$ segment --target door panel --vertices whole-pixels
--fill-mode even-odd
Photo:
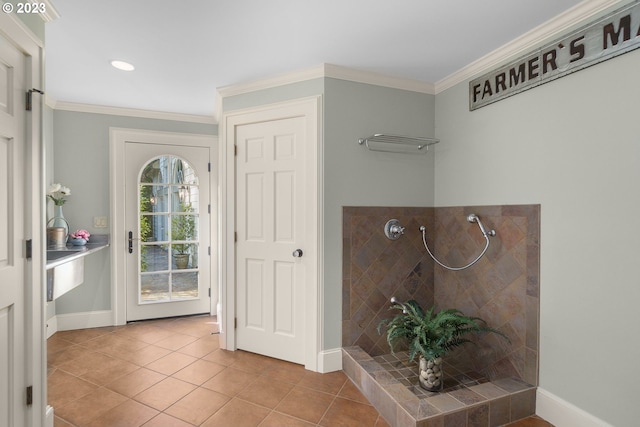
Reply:
[[[26,384],[25,359],[25,285],[23,245],[25,238],[25,178],[22,173],[25,169],[25,129],[24,94],[26,90],[24,81],[25,69],[25,57],[4,38],[0,35],[0,426],[25,426],[25,406],[22,397],[25,393]]]
[[[237,126],[236,132],[237,160],[236,164],[237,208],[237,320],[237,347],[254,352],[298,363],[305,363],[304,344],[304,323],[306,258],[294,258],[293,253],[297,248],[303,248],[308,240],[307,233],[314,230],[315,224],[307,224],[306,199],[304,191],[307,178],[305,172],[305,122],[302,117]]]
[[[126,166],[126,231],[131,234],[126,266],[127,321],[204,313],[210,312],[210,229],[209,148],[128,142],[125,144]]]

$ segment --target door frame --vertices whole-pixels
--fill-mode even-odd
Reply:
[[[315,242],[309,242],[317,256],[315,266],[308,276],[310,279],[305,288],[305,324],[303,329],[305,336],[305,368],[316,372],[322,365],[321,356],[323,329],[323,294],[324,290],[323,271],[323,172],[322,163],[323,159],[322,118],[322,96],[316,96],[232,111],[224,113],[220,133],[224,141],[221,145],[220,185],[223,207],[220,217],[220,241],[221,267],[220,276],[221,290],[218,318],[220,325],[220,347],[229,350],[237,350],[235,331],[236,305],[236,252],[234,235],[236,228],[236,205],[235,130],[237,126],[267,121],[297,117],[305,117],[309,148],[307,152],[311,179],[307,187],[314,202],[315,208],[310,214],[317,224]]]
[[[219,149],[217,136],[121,128],[111,127],[110,132],[110,192],[111,240],[110,244],[111,260],[111,293],[113,325],[126,325],[126,249],[127,239],[125,227],[125,214],[124,191],[120,191],[125,185],[125,143],[130,142],[145,143],[161,145],[208,147],[211,151],[211,163],[213,168],[219,167]],[[219,290],[219,251],[218,235],[219,226],[216,222],[219,216],[220,204],[218,185],[218,174],[214,170],[209,175],[210,200],[212,205],[210,230],[211,254],[209,261],[211,288]],[[215,309],[218,303],[217,298],[218,292],[212,292],[210,303],[210,314],[215,314]]]
[[[45,426],[48,415],[53,423],[53,412],[47,408],[46,327],[46,305],[44,291],[46,281],[45,258],[45,236],[46,208],[45,199],[44,152],[43,122],[44,96],[33,94],[33,109],[25,114],[25,162],[23,171],[26,193],[24,211],[25,215],[24,232],[25,239],[32,241],[32,258],[25,263],[24,285],[25,321],[24,325],[25,341],[24,357],[25,361],[25,383],[33,386],[33,405],[25,409],[25,419],[28,426]],[[43,67],[44,45],[29,29],[12,14],[1,13],[0,18],[0,33],[14,44],[26,57],[25,80],[28,88],[44,89],[44,76]]]

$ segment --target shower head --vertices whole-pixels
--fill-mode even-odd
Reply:
[[[472,213],[468,215],[467,220],[471,223],[477,223],[484,237],[491,236],[495,236],[495,230],[490,230],[487,232],[482,223],[477,215]]]

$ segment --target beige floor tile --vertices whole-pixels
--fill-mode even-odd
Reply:
[[[171,375],[175,373],[198,360],[197,358],[187,355],[175,352],[172,352],[145,366],[147,368],[167,375]]]
[[[348,399],[356,401],[362,403],[369,404],[369,401],[367,399],[353,383],[349,379],[344,385],[338,394],[338,396]]]
[[[275,409],[276,411],[317,424],[321,419],[333,401],[336,396],[299,386],[295,386],[284,398]]]
[[[135,364],[139,366],[144,366],[157,360],[171,353],[171,351],[167,349],[152,344],[145,347],[122,354],[119,357],[124,360],[128,361]]]
[[[198,339],[195,341],[177,350],[181,353],[187,354],[196,357],[201,358],[214,351],[219,348],[219,335],[210,335]]]
[[[181,399],[163,412],[187,422],[195,425],[199,425],[211,416],[229,401],[229,397],[213,391],[202,388],[198,388]]]
[[[267,377],[259,377],[241,392],[236,396],[239,398],[271,409],[275,408],[290,391],[294,387],[292,384],[283,382]]]
[[[171,416],[164,413],[161,413],[143,425],[143,427],[193,427],[193,425]]]
[[[140,427],[158,414],[158,411],[141,404],[133,400],[128,400],[87,424],[87,427]]]
[[[87,372],[81,376],[81,378],[98,385],[103,386],[114,381],[115,380],[140,368],[138,365],[122,360],[114,358],[110,362],[100,366],[95,366],[93,370]]]
[[[231,366],[237,362],[240,357],[238,351],[231,351],[220,349],[215,350],[202,358],[202,359],[226,366]]]
[[[54,417],[54,427],[76,427],[74,426],[63,419],[59,417],[55,416]]]
[[[106,385],[106,387],[116,392],[124,395],[128,397],[132,397],[138,394],[164,379],[166,378],[166,376],[157,372],[144,368],[140,368]]]
[[[226,427],[230,426],[239,427],[256,427],[271,411],[267,409],[239,399],[233,399],[202,424],[202,427]]]
[[[231,368],[227,368],[203,384],[202,386],[208,389],[233,397],[243,390],[259,377],[253,374]]]
[[[316,424],[312,424],[302,420],[283,414],[282,414],[275,411],[270,413],[260,425],[260,427],[311,427],[316,426]]]
[[[59,364],[57,367],[62,370],[77,376],[81,376],[89,372],[94,370],[98,367],[111,364],[116,359],[110,356],[96,352],[90,351],[82,357]]]
[[[96,389],[96,385],[64,372],[58,370],[48,377],[48,404],[54,407],[60,407],[80,398],[85,395]]]
[[[337,397],[331,405],[322,419],[319,424],[324,427],[332,427],[336,426],[351,427],[374,427],[378,419],[379,414],[373,406]]]
[[[338,371],[324,374],[310,371],[306,371],[305,375],[298,385],[300,385],[320,391],[335,394],[339,393],[343,386],[347,382],[347,377],[342,371]]]
[[[188,335],[174,332],[172,335],[155,343],[155,345],[174,351],[179,349],[198,340],[199,338]]]
[[[215,363],[203,360],[198,360],[172,375],[175,378],[197,385],[201,385],[222,371],[226,369],[226,367]]]
[[[94,390],[82,397],[65,405],[55,407],[55,414],[74,425],[81,426],[87,425],[89,422],[128,400],[125,396],[101,387]]]
[[[168,377],[145,390],[135,396],[134,399],[144,404],[160,411],[163,411],[170,406],[194,390],[197,386],[174,378]]]

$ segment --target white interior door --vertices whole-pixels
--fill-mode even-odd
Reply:
[[[209,165],[211,148],[129,142],[125,143],[126,172],[125,183],[126,275],[126,321],[177,316],[210,312],[211,260],[210,224],[211,220]]]
[[[236,259],[237,297],[237,325],[236,336],[238,348],[301,364],[305,362],[305,293],[308,267],[313,257],[305,253],[312,250],[306,245],[314,240],[307,235],[316,231],[313,215],[307,211],[308,199],[305,194],[307,188],[305,118],[296,117],[236,126],[236,160],[237,236]]]
[[[26,354],[25,343],[25,266],[23,248],[25,237],[25,178],[23,174],[26,165],[25,154],[25,111],[24,96],[26,92],[25,81],[25,56],[0,35],[0,426],[21,426],[26,425],[25,415],[26,407],[24,398],[26,386],[25,358]]]

